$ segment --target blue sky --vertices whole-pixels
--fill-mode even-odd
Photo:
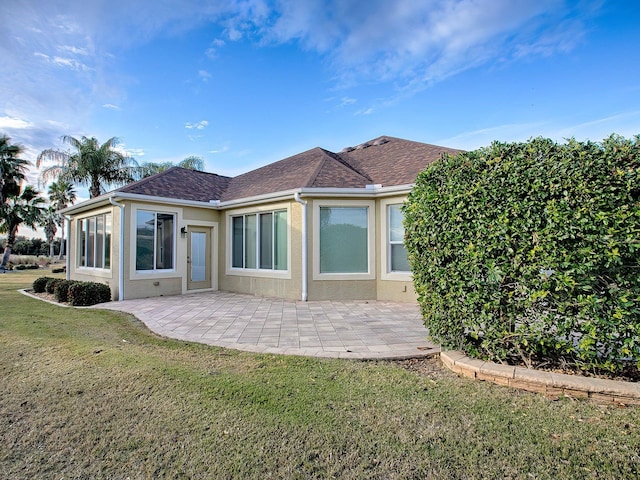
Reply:
[[[640,133],[640,1],[488,0],[244,0],[240,1],[174,0],[12,0],[0,6],[4,19],[0,42],[0,131],[25,147],[27,159],[33,161],[42,149],[61,146],[60,135],[95,136],[102,141],[116,135],[136,161],[179,161],[189,155],[204,156],[208,172],[235,175],[316,146],[338,151],[384,134],[468,150],[487,145],[494,141],[518,141],[537,136],[600,140],[614,132],[628,137]]]

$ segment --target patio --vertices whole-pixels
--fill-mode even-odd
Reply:
[[[440,347],[426,340],[428,332],[422,323],[417,305],[376,301],[317,301],[303,302],[215,291],[203,293],[129,300],[102,304],[92,307],[127,312],[133,314],[155,333],[167,337],[252,352],[355,359],[400,359],[431,356],[439,352]]]

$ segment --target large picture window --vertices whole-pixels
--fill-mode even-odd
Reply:
[[[81,267],[103,269],[110,269],[111,251],[112,217],[110,213],[106,213],[78,220],[78,243],[79,261],[78,265]]]
[[[328,273],[368,273],[369,267],[368,236],[369,211],[368,207],[323,207],[319,208],[320,237],[319,256],[321,274]]]
[[[142,210],[138,210],[136,214],[136,271],[145,271],[169,270],[174,268],[175,233],[175,215],[170,213],[166,213]]]
[[[410,272],[410,267],[408,262],[407,253],[404,243],[404,238],[405,232],[403,224],[403,214],[401,208],[401,204],[388,205],[388,243],[389,247],[388,254],[388,268],[389,272],[400,272],[405,273]]]
[[[287,270],[287,211],[277,211],[233,216],[231,220],[232,249],[231,268],[271,270]]]

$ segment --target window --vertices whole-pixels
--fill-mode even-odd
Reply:
[[[136,271],[145,271],[169,270],[174,268],[175,226],[175,215],[170,213],[165,213],[141,210],[138,210],[136,214]]]
[[[403,214],[401,208],[401,204],[388,205],[388,242],[389,246],[388,255],[388,268],[389,272],[410,272],[406,249],[404,245],[404,237]]]
[[[271,270],[287,270],[287,211],[274,211],[272,212],[242,215],[232,217],[231,221],[232,247],[231,264],[232,268]]]
[[[110,269],[111,243],[112,225],[111,214],[105,213],[78,220],[78,240],[79,266],[89,268]]]
[[[320,236],[319,256],[320,266],[320,273],[369,273],[368,231],[369,213],[368,207],[330,207],[324,206],[319,208]]]

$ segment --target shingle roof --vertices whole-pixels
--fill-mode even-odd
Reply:
[[[357,172],[333,153],[317,147],[307,151],[270,164],[238,176],[231,179],[228,187],[221,198],[223,201],[254,196],[304,187],[358,187],[370,183],[368,179]]]
[[[187,200],[207,202],[213,199],[219,199],[227,187],[231,178],[211,173],[191,170],[178,167],[172,167],[162,172],[127,185],[116,190],[120,192]]]
[[[461,154],[461,150],[444,147],[391,137],[383,136],[360,145],[351,150],[341,152],[340,155],[356,170],[364,173],[371,179],[371,183],[387,186],[411,184],[415,181],[419,173],[430,163],[439,159],[444,152],[453,155]]]
[[[121,192],[207,202],[211,200],[227,201],[306,187],[362,188],[370,184],[380,184],[384,186],[406,185],[414,182],[420,172],[430,163],[440,158],[443,153],[458,154],[459,150],[391,137],[380,137],[353,148],[347,148],[337,154],[317,147],[232,178],[175,167],[117,190]]]

